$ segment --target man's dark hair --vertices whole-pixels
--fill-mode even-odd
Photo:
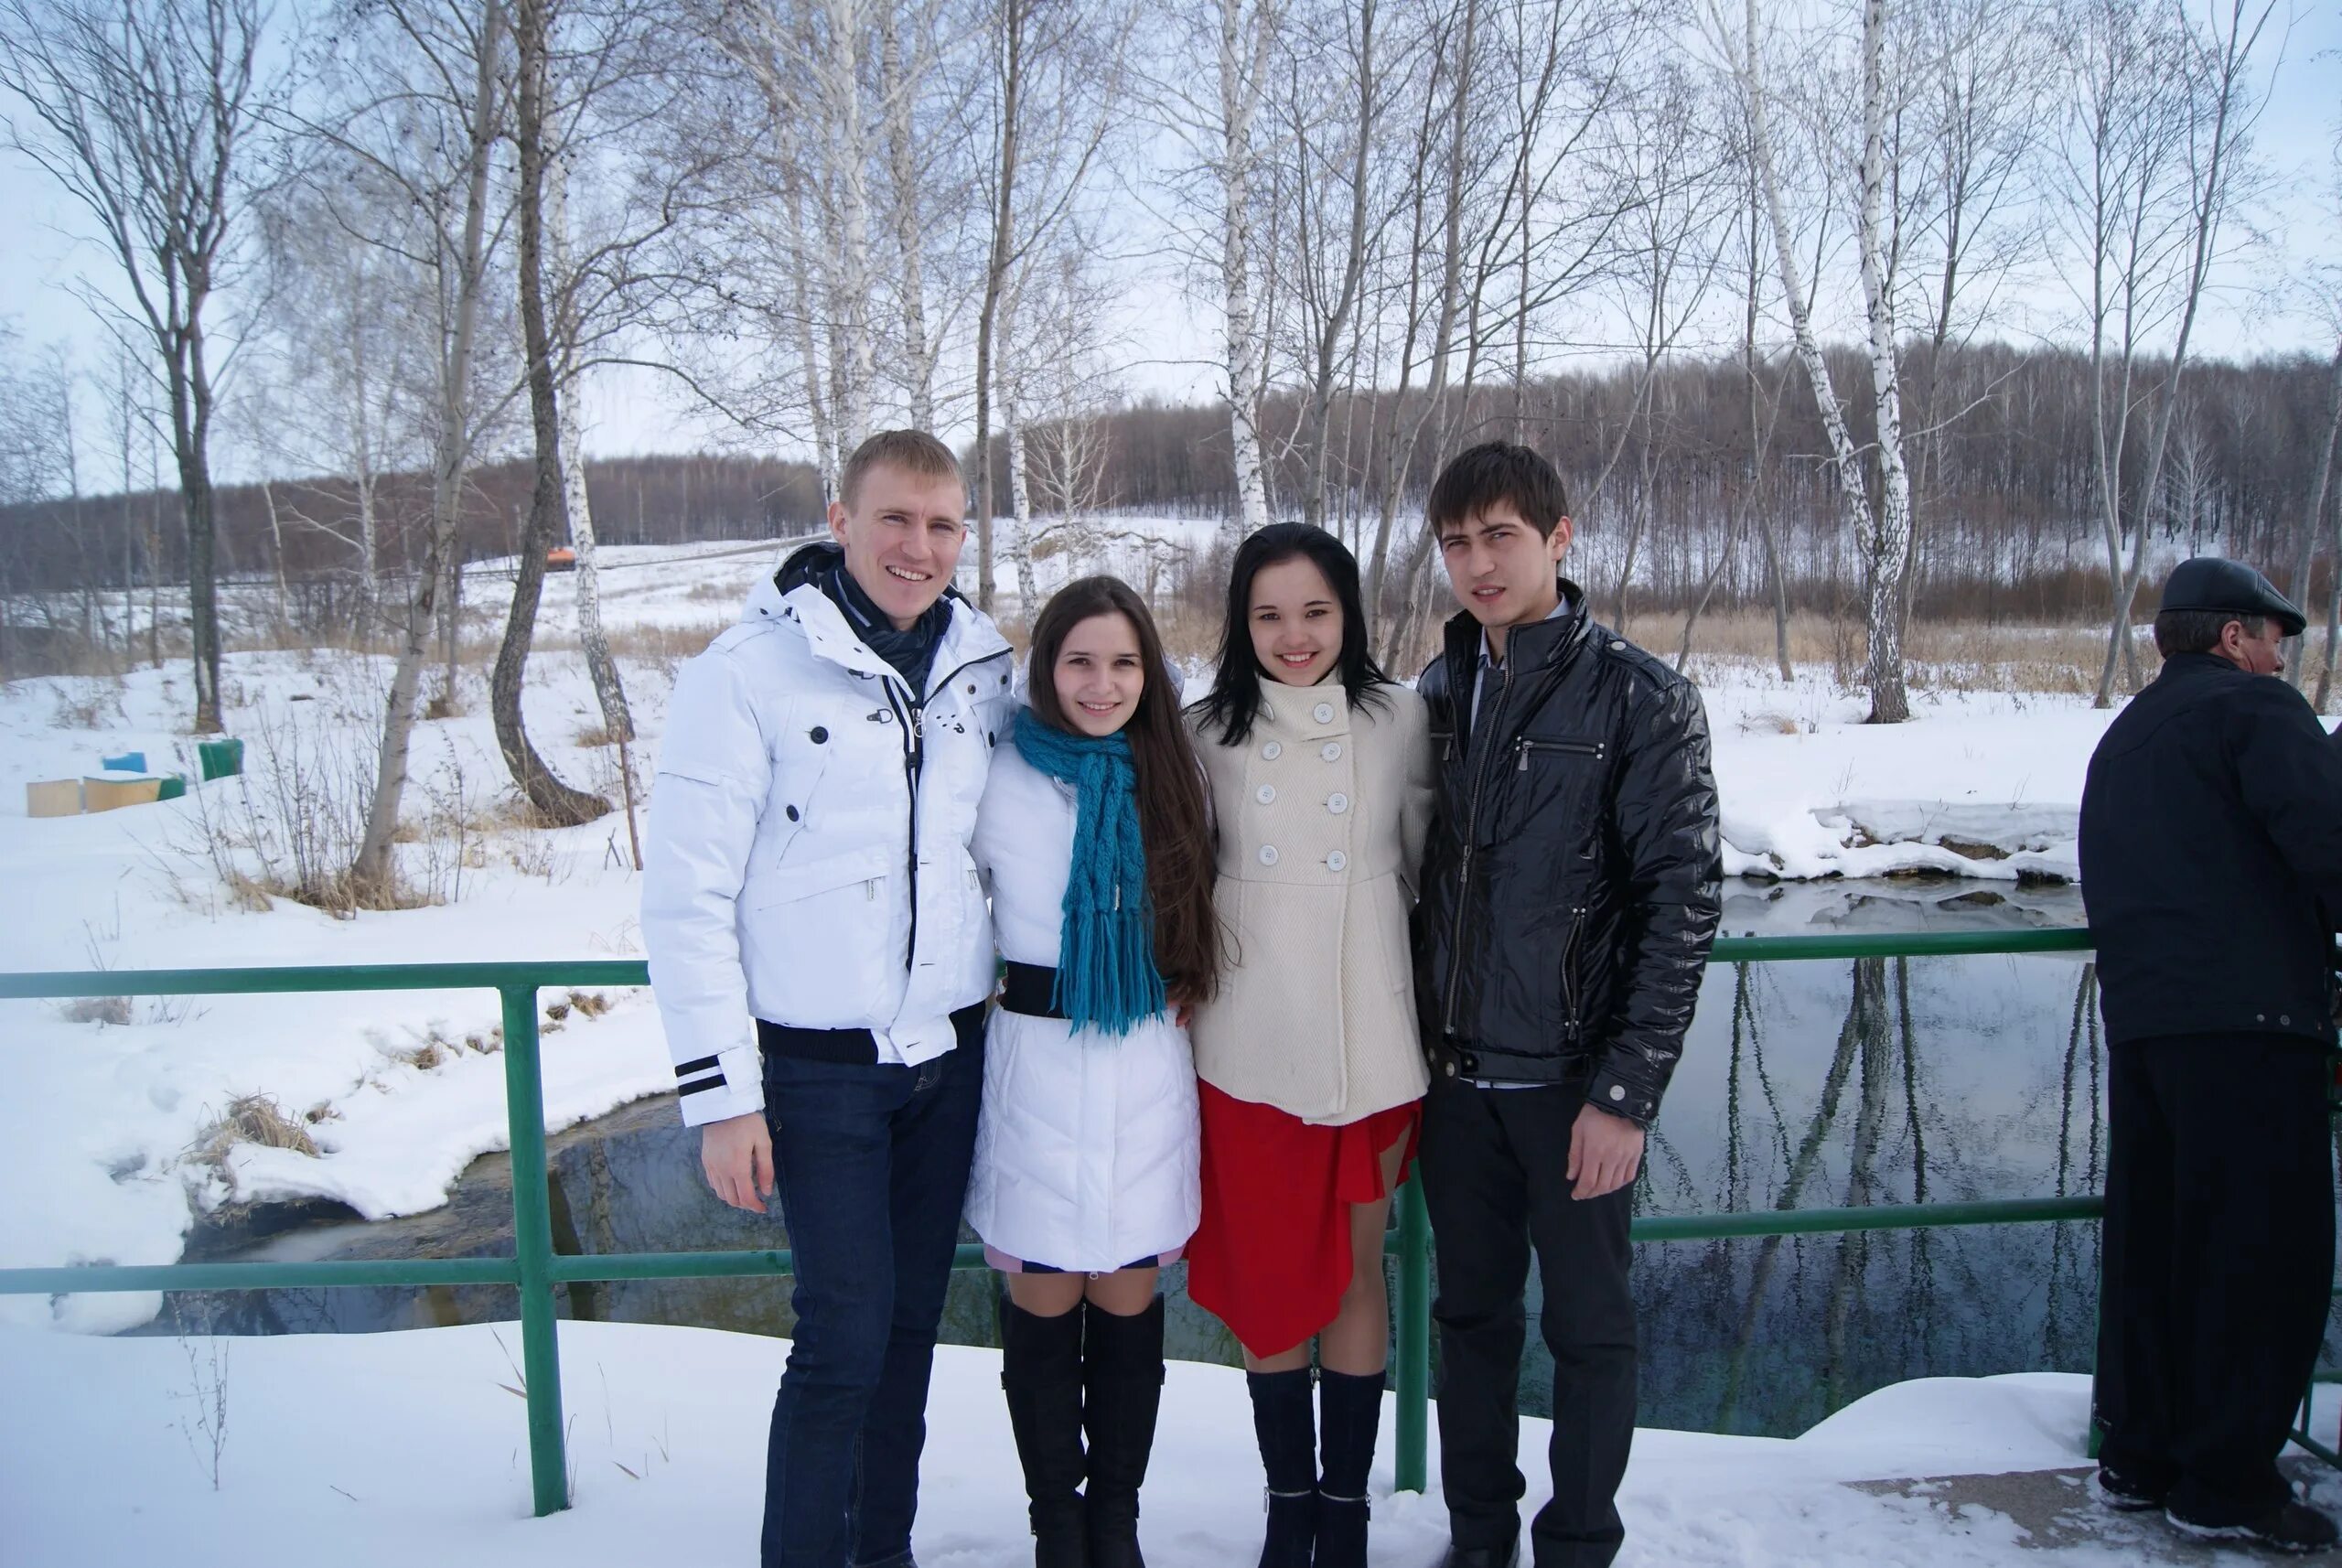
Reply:
[[[880,466],[890,467],[924,479],[949,478],[964,481],[960,465],[952,451],[935,436],[918,430],[902,429],[876,432],[859,445],[846,460],[840,481],[839,499],[851,511],[862,481],[870,470]]]
[[[2165,658],[2183,653],[2205,653],[2216,650],[2227,624],[2239,622],[2247,636],[2258,638],[2265,634],[2266,617],[2212,609],[2175,609],[2158,612],[2153,623],[2154,639],[2159,653]]]
[[[1552,464],[1528,446],[1494,440],[1470,448],[1452,459],[1436,478],[1426,503],[1427,522],[1434,537],[1498,506],[1508,505],[1547,539],[1569,510],[1562,478]]]

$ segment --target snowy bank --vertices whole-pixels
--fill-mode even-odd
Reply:
[[[244,1568],[267,1541],[328,1548],[342,1567],[569,1568],[577,1563],[753,1562],[769,1408],[787,1342],[693,1329],[567,1322],[561,1328],[574,1508],[544,1520],[532,1519],[515,1325],[346,1337],[84,1339],[0,1332],[0,1538],[10,1563]],[[2058,1545],[2008,1517],[1916,1488],[1859,1485],[1910,1477],[2047,1470],[2081,1466],[2087,1379],[2036,1373],[1985,1380],[1933,1380],[1882,1390],[1792,1441],[1639,1431],[1621,1498],[1628,1565],[1979,1564],[2033,1562],[2049,1568],[2108,1568],[2143,1561],[2146,1525],[2095,1517],[2068,1480],[2078,1514]],[[1227,1568],[1258,1552],[1262,1482],[1242,1378],[1236,1369],[1175,1362],[1144,1501],[1143,1541],[1155,1568]],[[1030,1559],[1021,1487],[993,1352],[944,1346],[938,1354],[916,1550],[923,1568],[994,1568]],[[1386,1405],[1374,1495],[1374,1563],[1386,1568],[1433,1563],[1445,1542],[1434,1443],[1431,1495],[1391,1494],[1392,1402]],[[1526,1511],[1543,1500],[1546,1423],[1524,1421]],[[224,1409],[224,1441],[214,1449],[205,1418]]]

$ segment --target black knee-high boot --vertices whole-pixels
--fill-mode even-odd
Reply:
[[[1123,1318],[1090,1305],[1082,1361],[1084,1427],[1089,1442],[1086,1511],[1090,1568],[1144,1568],[1137,1537],[1139,1498],[1155,1431],[1165,1372],[1163,1357],[1165,1302],[1158,1294],[1143,1313]]]
[[[1322,1371],[1319,1383],[1320,1465],[1317,1522],[1314,1562],[1317,1568],[1366,1568],[1370,1510],[1366,1488],[1375,1451],[1386,1376],[1383,1372],[1364,1376]]]
[[[1084,1311],[1080,1305],[1058,1316],[1039,1316],[1008,1302],[1002,1308],[1003,1384],[1028,1496],[1037,1568],[1090,1568],[1081,1486],[1087,1468],[1082,1435],[1083,1412],[1082,1361]]]
[[[1258,1568],[1310,1568],[1317,1524],[1317,1438],[1311,1402],[1311,1371],[1306,1366],[1288,1371],[1246,1375],[1266,1481],[1266,1529]]]

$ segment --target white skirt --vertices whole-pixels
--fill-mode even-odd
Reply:
[[[1070,1273],[1104,1273],[1174,1251],[1192,1235],[1200,1217],[1199,1117],[1191,1047],[1166,1012],[1141,1023],[1122,1037],[995,1007],[989,1020],[983,1105],[965,1210],[967,1220],[988,1247],[1010,1259]]]

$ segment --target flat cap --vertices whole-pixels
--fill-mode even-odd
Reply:
[[[2258,571],[2243,563],[2218,557],[2191,557],[2172,569],[2162,591],[2162,610],[2211,611],[2276,619],[2285,636],[2297,637],[2304,632],[2306,618]]]

